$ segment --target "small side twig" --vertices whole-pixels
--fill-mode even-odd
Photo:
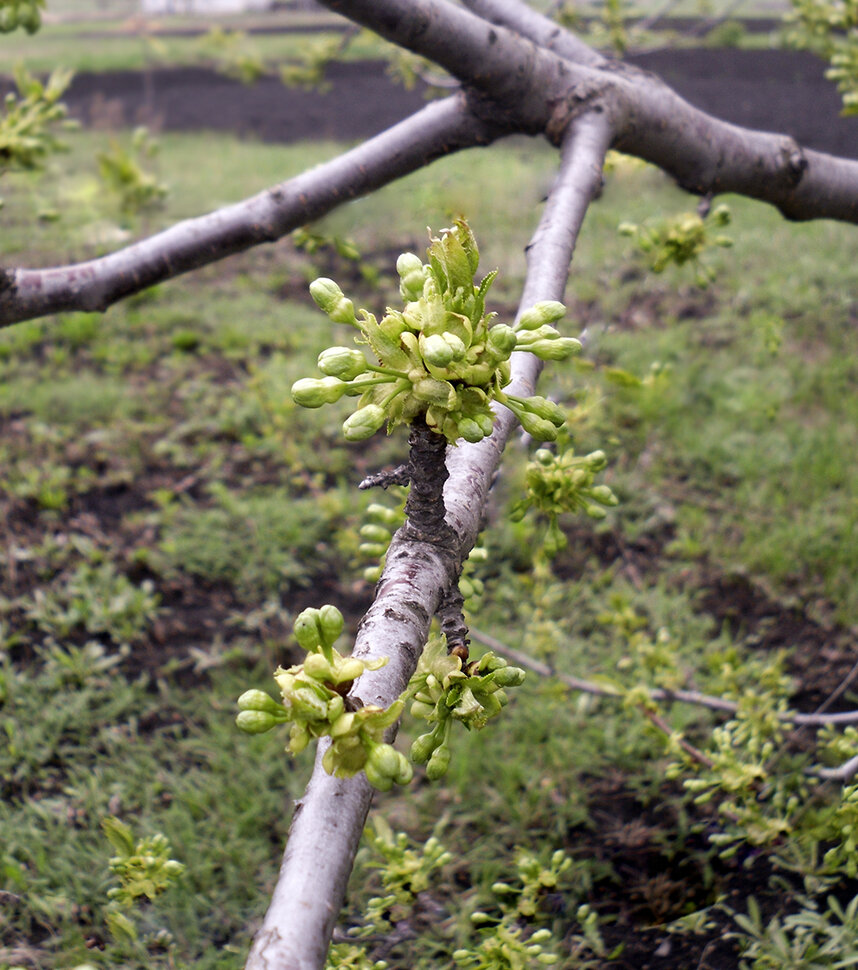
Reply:
[[[517,664],[543,676],[553,676],[572,689],[598,696],[621,698],[622,692],[613,687],[564,674],[491,636],[471,627],[471,636],[497,653],[501,654]],[[660,701],[672,701],[691,704],[726,713],[736,713],[739,706],[735,702],[694,691],[655,688],[648,692],[649,699]],[[784,720],[798,726],[846,725],[858,723],[858,710],[833,713],[834,714],[785,712],[781,715]],[[856,759],[853,773],[858,773],[858,757]]]
[[[387,469],[368,476],[361,481],[358,487],[363,490],[373,487],[379,487],[386,489],[393,485],[408,486],[411,481],[411,468],[410,463],[403,463],[391,469]]]

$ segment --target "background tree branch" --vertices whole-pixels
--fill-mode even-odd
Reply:
[[[177,224],[164,231],[104,257],[77,264],[40,270],[0,270],[0,326],[68,310],[103,311],[119,299],[166,280],[266,242],[271,242],[320,217],[345,202],[375,190],[442,157],[462,149],[491,143],[502,132],[473,116],[461,94],[430,104],[405,120],[338,157],[241,202]]]

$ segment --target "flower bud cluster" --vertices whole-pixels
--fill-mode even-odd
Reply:
[[[444,636],[431,639],[425,648],[416,672],[410,681],[407,693],[412,697],[411,714],[434,725],[433,730],[420,736],[412,743],[411,758],[414,763],[427,763],[427,776],[433,781],[445,775],[450,762],[449,734],[454,720],[460,721],[469,729],[480,729],[509,702],[504,688],[521,685],[526,673],[520,668],[508,666],[506,661],[489,652],[476,661],[463,665],[461,657],[446,652],[446,642]]]
[[[367,566],[363,571],[363,578],[369,582],[375,583],[380,579],[384,566],[387,550],[393,535],[405,521],[404,499],[396,509],[379,503],[371,503],[365,512],[367,520],[361,527],[359,533],[362,540],[358,548],[358,553],[362,559],[372,561],[372,565]]]
[[[295,638],[308,654],[302,664],[275,671],[274,678],[280,688],[282,704],[260,690],[247,690],[238,700],[239,713],[236,720],[238,727],[248,733],[263,733],[280,724],[291,723],[288,749],[293,755],[303,750],[312,738],[329,736],[332,742],[323,759],[325,770],[339,777],[349,777],[364,769],[369,781],[380,790],[389,790],[394,783],[405,784],[411,779],[413,770],[407,759],[383,740],[384,731],[398,719],[405,704],[401,699],[386,709],[373,705],[366,705],[356,710],[347,709],[345,699],[355,681],[367,670],[375,670],[385,665],[387,658],[369,661],[341,655],[333,646],[345,626],[342,615],[334,606],[326,605],[319,609],[306,609],[298,616],[293,627]]]
[[[647,256],[651,271],[661,273],[671,264],[678,266],[690,264],[696,267],[698,285],[705,286],[715,278],[712,268],[703,264],[700,259],[706,251],[713,247],[727,248],[733,245],[732,239],[724,235],[711,233],[710,229],[719,229],[729,224],[731,219],[729,207],[720,204],[705,218],[696,212],[682,213],[653,225],[639,225],[623,222],[619,227],[619,233],[634,239],[640,251]]]
[[[490,404],[496,399],[514,411],[529,433],[540,440],[554,440],[565,415],[542,398],[518,398],[501,392],[510,379],[510,359],[513,352],[529,352],[547,360],[560,360],[581,351],[580,341],[560,335],[553,325],[566,312],[562,304],[552,301],[540,302],[522,315],[514,327],[492,322],[496,314],[485,312],[485,296],[497,272],[490,273],[476,286],[473,279],[480,260],[476,243],[467,222],[460,220],[431,244],[426,265],[415,254],[403,253],[397,261],[403,310],[388,308],[380,322],[370,311],[356,308],[332,279],[318,279],[309,287],[314,300],[333,321],[351,325],[359,331],[355,342],[369,346],[376,362],[369,361],[359,349],[330,347],[317,360],[324,377],[298,380],[291,390],[294,401],[304,407],[319,407],[347,396],[358,397],[357,408],[342,426],[347,440],[365,440],[386,424],[388,430],[422,416],[430,428],[453,444],[461,438],[474,443],[492,433],[494,417]]]
[[[556,521],[561,513],[582,511],[592,518],[601,519],[606,515],[605,508],[617,506],[618,500],[610,488],[603,484],[595,484],[595,476],[605,468],[607,461],[605,454],[601,450],[577,457],[571,447],[558,455],[545,448],[537,450],[526,471],[527,497],[513,506],[509,517],[514,521],[520,521],[531,506],[550,519],[545,549],[552,554],[565,546],[566,540]]]
[[[44,0],[5,0],[0,9],[0,33],[9,33],[20,27],[24,29],[27,33],[32,34],[39,30],[41,23],[41,10],[44,6]]]

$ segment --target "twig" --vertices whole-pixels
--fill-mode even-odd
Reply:
[[[541,675],[554,677],[573,690],[599,696],[621,698],[624,694],[617,688],[574,677],[558,671],[490,635],[471,627],[470,634],[476,640],[519,665]],[[649,699],[660,701],[673,701],[695,705],[727,713],[736,713],[739,706],[735,702],[694,691],[655,688],[648,692]],[[784,721],[800,726],[846,725],[858,723],[858,710],[829,714],[820,713],[806,714],[788,711],[781,715]],[[856,771],[858,771],[858,759],[856,759]]]
[[[354,653],[363,658],[388,656],[387,665],[360,678],[359,691],[365,702],[387,707],[402,693],[417,663],[443,591],[451,585],[475,541],[490,486],[508,436],[515,425],[514,415],[503,407],[498,414],[494,434],[476,445],[459,444],[448,459],[450,476],[443,491],[448,523],[460,540],[455,555],[435,544],[407,540],[404,526],[393,538],[374,602],[359,628]],[[338,916],[372,796],[364,774],[344,780],[327,775],[321,763],[327,746],[320,742],[313,775],[293,819],[282,867],[270,906],[247,961],[247,970],[319,970],[324,965],[333,927]],[[600,184],[602,163],[611,139],[610,127],[603,114],[578,117],[564,140],[559,175],[527,252],[528,270],[520,310],[527,309],[539,300],[563,299],[573,249],[588,205]],[[539,372],[539,361],[531,354],[517,354],[513,366],[513,385],[532,386]]]

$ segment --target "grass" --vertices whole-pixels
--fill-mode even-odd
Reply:
[[[283,8],[266,12],[203,18],[177,15],[143,19],[134,4],[111,5],[107,10],[95,3],[51,3],[42,30],[32,36],[20,32],[0,37],[0,54],[8,66],[24,62],[32,72],[48,73],[59,63],[78,72],[155,69],[165,66],[196,66],[213,63],[201,44],[200,35],[215,25],[226,31],[246,32],[248,36],[241,45],[243,51],[273,67],[285,61],[303,61],[310,36],[313,44],[341,39],[345,20],[324,10],[310,12]],[[717,19],[721,12],[730,19],[730,26],[720,29],[708,42],[719,39],[727,46],[754,47],[772,45],[770,34],[754,34],[744,30],[743,19],[763,17],[777,19],[785,13],[789,6],[769,0],[756,0],[735,11],[730,4],[704,3],[700,0],[685,0],[671,7],[669,17]],[[389,55],[390,47],[376,36],[363,31],[349,46],[346,57],[356,60],[381,59]],[[624,14],[631,21],[656,15],[664,6],[654,2],[629,4]],[[579,17],[599,19],[601,7],[596,4],[575,7]],[[635,40],[635,46],[663,46],[664,37],[654,34]],[[315,28],[312,34],[291,31],[310,28]],[[608,42],[597,33],[597,42]]]
[[[314,262],[288,240],[155,288],[99,315],[69,314],[0,332],[0,447],[6,475],[0,494],[8,563],[0,584],[0,889],[12,896],[0,926],[0,966],[233,967],[245,951],[274,882],[291,804],[306,780],[309,759],[288,760],[280,740],[243,738],[233,729],[234,699],[248,685],[271,689],[270,669],[291,660],[290,621],[303,606],[335,601],[354,624],[372,594],[356,559],[364,497],[355,487],[366,472],[402,459],[401,435],[358,450],[342,442],[337,423],[346,414],[297,410],[287,392],[324,346],[344,338],[308,301],[305,283],[318,272],[335,276],[376,310],[392,298],[395,253],[425,247],[426,232],[464,211],[481,243],[484,267],[503,270],[493,292],[506,319],[526,271],[522,249],[554,171],[555,155],[541,142],[523,139],[443,161],[321,221],[319,233],[352,238],[380,281],[374,289],[352,264],[323,249]],[[651,276],[616,226],[695,205],[652,170],[619,166],[587,219],[569,286],[570,329],[587,328],[586,363],[547,370],[543,387],[573,410],[576,451],[604,447],[611,459],[605,478],[623,501],[603,524],[566,520],[570,543],[549,574],[532,572],[539,523],[504,523],[504,505],[520,496],[528,446],[515,440],[496,492],[483,599],[473,624],[580,676],[640,677],[635,626],[654,643],[662,629],[689,681],[714,688],[732,650],[750,657],[784,616],[795,619],[798,638],[821,622],[832,650],[858,620],[854,583],[856,360],[853,229],[832,223],[791,225],[763,206],[732,198],[734,248],[713,253],[718,281],[705,292],[679,271]],[[597,904],[606,936],[632,925],[650,954],[663,925],[747,884],[748,870],[719,860],[677,785],[664,781],[665,748],[637,713],[613,702],[576,696],[531,676],[498,724],[458,738],[447,780],[378,797],[375,809],[419,841],[436,828],[453,855],[429,893],[436,917],[416,918],[423,942],[388,957],[393,966],[437,967],[470,938],[469,912],[491,904],[490,885],[511,870],[517,849],[569,852],[575,862],[559,889],[567,909],[540,916],[561,935],[572,931],[577,903]],[[34,186],[18,176],[4,179],[3,264],[43,265],[97,254],[123,233],[133,236],[250,194],[335,154],[335,145],[268,146],[211,136],[162,137],[158,176],[171,188],[165,208],[129,223],[97,182],[92,155],[103,143],[98,134],[80,133]],[[136,913],[137,942],[115,940],[107,928],[110,848],[99,827],[108,814],[123,818],[139,838],[163,831],[187,871],[169,891]],[[752,612],[727,622],[733,603],[713,600],[713,590],[738,574],[767,606],[769,626]],[[354,926],[378,884],[362,852],[343,921]],[[704,738],[712,719],[696,710],[675,709],[672,724]],[[822,690],[842,668],[828,655],[809,686]],[[59,221],[33,221],[44,208],[61,210]]]

